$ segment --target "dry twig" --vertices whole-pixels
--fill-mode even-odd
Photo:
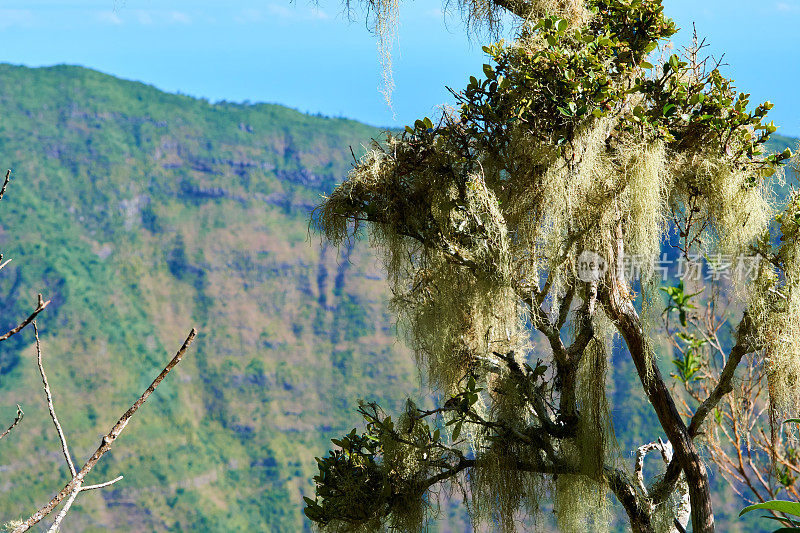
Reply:
[[[1,201],[6,191],[8,185],[10,181],[11,172],[10,168],[6,173],[5,178],[2,186],[0,189],[0,199]]]
[[[165,378],[182,359],[188,348],[196,336],[197,330],[193,328],[177,353],[150,385],[134,403],[119,419],[109,432],[103,437],[99,447],[81,468],[64,487],[61,491],[35,513],[13,530],[13,533],[23,533],[42,520],[51,513],[63,501],[67,500],[49,531],[55,532],[80,491],[101,488],[113,484],[122,477],[96,485],[83,487],[84,480],[91,470],[110,449],[113,443],[119,436],[135,413]]]
[[[4,341],[16,334],[29,324],[33,322],[38,315],[40,313],[50,304],[50,300],[44,301],[40,293],[38,296],[38,301],[36,309],[32,313],[32,314],[17,326],[0,337],[0,341]]]
[[[56,414],[50,388],[43,365],[41,346],[37,324],[34,319],[33,326],[36,340],[37,362],[48,406],[50,417],[54,424],[59,437],[62,449],[71,477],[76,476],[76,471],[67,445],[66,438],[61,425]]]
[[[0,435],[0,439],[4,438],[23,418],[24,414],[19,404],[17,406],[17,413],[15,419],[9,428]]]

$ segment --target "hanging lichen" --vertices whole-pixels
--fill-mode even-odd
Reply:
[[[611,518],[610,508],[605,487],[585,475],[564,474],[558,476],[555,481],[554,510],[560,531],[566,533],[582,533],[588,531],[602,533],[609,530]]]
[[[772,410],[782,413],[796,412],[800,407],[800,322],[800,239],[798,233],[800,226],[800,194],[794,192],[785,211],[776,217],[780,233],[778,237],[780,244],[774,252],[768,246],[771,236],[768,232],[762,239],[760,260],[756,279],[748,285],[750,299],[748,308],[757,328],[756,342],[763,345]]]
[[[517,530],[521,516],[539,519],[542,499],[552,496],[558,525],[562,531],[603,531],[609,525],[609,491],[627,479],[616,445],[606,395],[607,363],[616,329],[625,332],[642,384],[652,396],[656,379],[654,330],[662,246],[676,243],[682,255],[762,255],[758,277],[753,283],[735,282],[754,320],[753,347],[765,351],[773,403],[780,406],[796,405],[795,385],[800,375],[800,248],[800,200],[779,220],[784,243],[776,247],[769,228],[774,212],[768,178],[780,179],[780,166],[788,154],[764,155],[760,151],[775,127],[765,122],[768,103],[747,112],[748,99],[716,70],[707,73],[694,56],[671,55],[654,69],[651,53],[677,30],[657,0],[639,2],[550,0],[522,4],[477,0],[458,4],[471,23],[496,24],[501,7],[515,13],[520,30],[514,42],[484,47],[492,61],[456,95],[457,109],[445,111],[436,123],[426,117],[371,148],[315,214],[315,223],[334,244],[352,237],[365,225],[372,245],[383,252],[393,296],[391,302],[423,374],[442,401],[438,409],[410,409],[393,425],[373,415],[356,464],[346,449],[321,461],[321,468],[342,470],[318,482],[318,499],[307,508],[316,522],[334,525],[336,512],[351,513],[345,523],[357,527],[422,528],[432,514],[430,484],[458,485],[466,492],[472,522],[503,531]],[[378,29],[382,36],[394,21],[396,3],[374,4],[387,25]],[[667,497],[650,518],[667,522],[674,502]],[[354,499],[337,500],[328,490],[352,489]],[[628,486],[638,502],[642,488]],[[436,420],[436,430],[422,419]],[[352,487],[359,480],[370,488]]]
[[[548,490],[549,483],[546,477],[538,473],[526,472],[515,467],[522,456],[526,456],[524,447],[506,446],[499,442],[488,446],[486,452],[481,455],[479,467],[474,470],[470,478],[471,516],[476,525],[487,522],[492,524],[491,529],[504,532],[517,532],[520,512],[524,511],[524,517],[534,525],[541,519],[541,509],[540,504]]]

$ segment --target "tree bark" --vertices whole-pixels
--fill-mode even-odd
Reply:
[[[634,486],[620,470],[611,470],[607,468],[606,474],[611,489],[624,508],[629,518],[631,529],[633,533],[655,533],[650,514],[647,509],[643,506]]]
[[[686,476],[689,489],[693,530],[696,533],[712,533],[714,529],[714,520],[707,472],[687,428],[678,411],[671,395],[652,356],[637,313],[629,300],[622,297],[617,287],[611,288],[605,287],[601,294],[601,300],[625,341],[635,365],[646,394],[656,413],[660,423],[672,445],[677,459]]]

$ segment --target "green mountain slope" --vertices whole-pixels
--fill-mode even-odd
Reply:
[[[355,399],[364,396],[390,403],[417,389],[410,355],[396,341],[379,267],[362,245],[336,252],[307,235],[309,209],[344,176],[360,146],[381,132],[352,121],[308,116],[276,105],[211,104],[75,67],[32,69],[1,65],[0,76],[0,165],[14,169],[14,179],[0,206],[0,250],[14,261],[0,273],[0,330],[28,315],[39,291],[54,302],[40,319],[47,365],[61,419],[78,463],[93,451],[101,437],[169,359],[192,325],[202,332],[188,358],[154,395],[91,479],[126,475],[114,489],[82,495],[68,521],[68,530],[296,530],[303,527],[302,494],[312,490],[313,456],[323,454],[329,438],[350,429]],[[0,522],[16,517],[47,501],[67,480],[54,431],[50,428],[35,364],[31,330],[0,346],[0,421],[22,404],[27,415],[19,428],[0,444]]]
[[[0,273],[0,330],[6,330],[31,311],[38,291],[54,301],[40,320],[49,375],[62,422],[78,463],[95,449],[100,438],[168,360],[193,325],[202,332],[184,363],[163,383],[90,478],[93,483],[124,473],[125,479],[111,489],[81,495],[65,523],[67,531],[295,531],[310,527],[302,515],[302,496],[313,493],[314,456],[326,453],[330,437],[339,437],[359,421],[353,409],[358,398],[373,399],[392,409],[406,396],[421,396],[410,354],[396,338],[381,267],[364,242],[336,251],[308,234],[308,211],[347,174],[354,153],[381,131],[352,121],[309,116],[275,105],[213,104],[76,67],[28,68],[0,65],[0,166],[14,168],[14,180],[0,206],[0,251],[14,261]],[[18,402],[27,413],[21,426],[0,443],[0,522],[27,515],[68,481],[56,436],[50,425],[35,364],[32,330],[0,345],[0,424],[12,420]],[[629,362],[622,357],[613,367],[615,411],[623,450],[649,439],[654,420]],[[443,529],[463,530],[458,510],[446,509]],[[739,509],[733,500],[724,505],[731,516]],[[797,141],[777,138],[775,149]]]

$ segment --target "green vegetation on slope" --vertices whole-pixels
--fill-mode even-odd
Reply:
[[[14,169],[14,180],[0,207],[0,250],[14,261],[0,274],[0,330],[27,315],[38,291],[54,302],[40,320],[48,368],[63,424],[79,463],[165,362],[193,324],[202,332],[186,364],[161,387],[92,479],[124,473],[124,483],[80,498],[68,520],[69,530],[296,530],[304,526],[301,495],[309,493],[315,455],[321,455],[329,438],[350,428],[352,402],[363,395],[387,402],[417,390],[409,356],[395,339],[380,270],[360,246],[338,252],[308,238],[307,223],[310,208],[344,176],[360,146],[380,131],[352,121],[312,117],[275,105],[211,104],[72,66],[33,69],[1,65],[0,74],[0,164]],[[0,447],[0,518],[7,520],[31,512],[67,481],[37,381],[31,332],[26,331],[14,345],[0,344],[0,414],[3,419],[19,402],[27,413],[23,424]]]

